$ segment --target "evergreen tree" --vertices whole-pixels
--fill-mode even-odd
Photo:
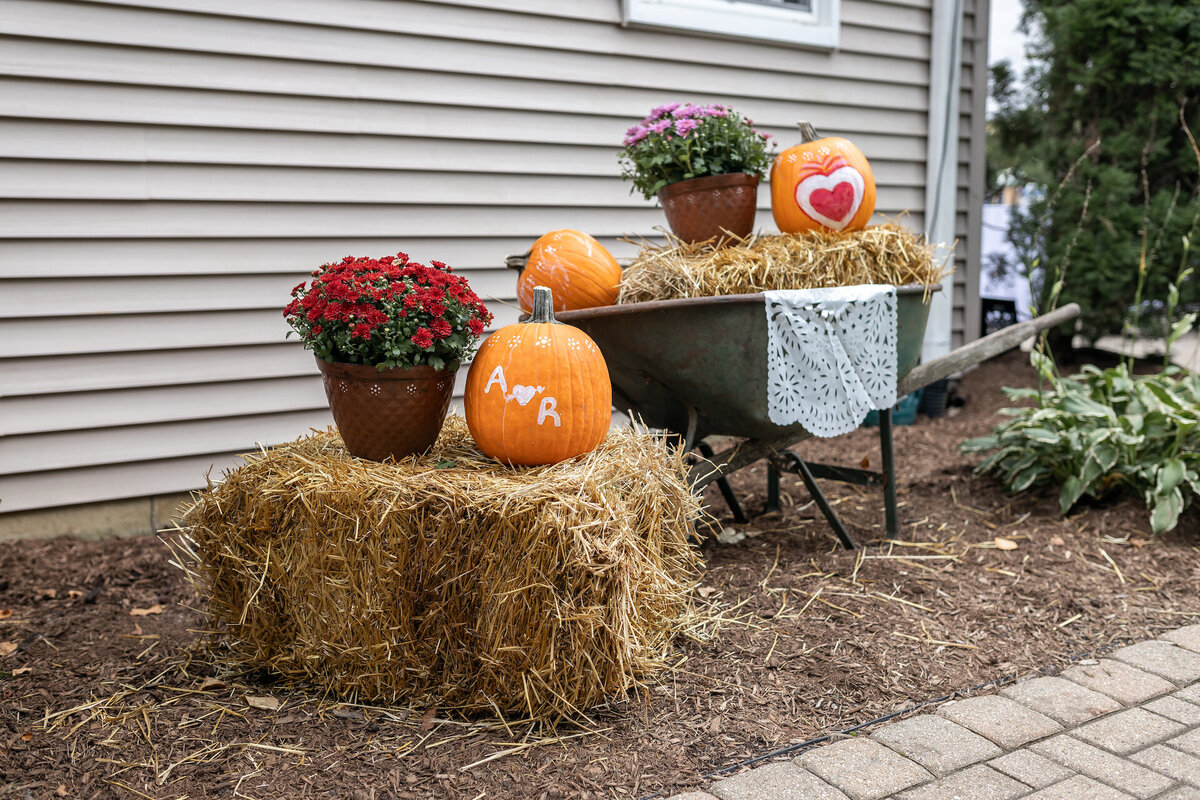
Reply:
[[[1200,156],[1188,131],[1200,135],[1200,2],[1176,0],[1024,0],[1023,28],[1036,37],[1025,89],[1018,92],[1006,63],[993,68],[993,97],[1000,107],[991,124],[993,169],[1006,168],[1039,188],[1026,212],[1015,214],[1010,236],[1027,267],[1039,266],[1052,278],[1062,269],[1062,301],[1076,301],[1083,307],[1084,334],[1090,338],[1119,331],[1134,303],[1139,281],[1139,265],[1145,264],[1143,299],[1163,299],[1186,257],[1195,267],[1200,246],[1188,250],[1183,238],[1197,233],[1200,213]],[[1195,279],[1184,284],[1182,302],[1194,303],[1197,296]],[[1045,303],[1048,286],[1039,288]]]

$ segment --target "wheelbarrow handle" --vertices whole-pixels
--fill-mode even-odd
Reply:
[[[944,355],[917,366],[898,382],[897,391],[898,396],[903,396],[963,369],[983,362],[1017,346],[1026,339],[1042,331],[1078,317],[1081,311],[1078,304],[1070,303],[1060,308],[1030,320],[1007,327],[962,346]]]

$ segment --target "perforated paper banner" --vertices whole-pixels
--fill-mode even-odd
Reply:
[[[765,292],[768,341],[768,410],[771,421],[778,425],[802,424],[813,436],[833,437],[857,429],[869,411],[889,409],[896,403],[897,363],[897,330],[896,289],[890,285],[862,285],[821,289]]]

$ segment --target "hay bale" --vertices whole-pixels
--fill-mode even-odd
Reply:
[[[187,569],[209,600],[210,614],[227,636],[234,660],[275,670],[288,680],[311,682],[349,700],[524,713],[541,720],[575,714],[635,686],[662,664],[673,632],[688,612],[687,598],[701,564],[688,539],[701,508],[687,485],[682,455],[651,434],[615,430],[593,454],[553,466],[511,469],[486,458],[475,449],[463,419],[452,415],[431,452],[390,465],[354,459],[332,430],[251,455],[200,498],[183,515],[193,559]]]
[[[934,248],[922,237],[897,224],[884,224],[848,233],[824,232],[752,237],[736,245],[718,248],[710,244],[684,244],[670,237],[665,247],[644,243],[635,261],[624,270],[617,303],[625,303],[782,290],[816,288],[872,283],[903,285],[922,284],[928,286],[938,283],[948,272],[934,261]]]

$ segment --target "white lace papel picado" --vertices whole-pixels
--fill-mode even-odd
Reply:
[[[800,424],[817,437],[833,437],[856,429],[871,409],[890,409],[896,402],[897,366],[897,330],[896,289],[890,285],[862,285],[819,289],[765,292],[768,341],[768,410],[771,421],[780,426]]]

